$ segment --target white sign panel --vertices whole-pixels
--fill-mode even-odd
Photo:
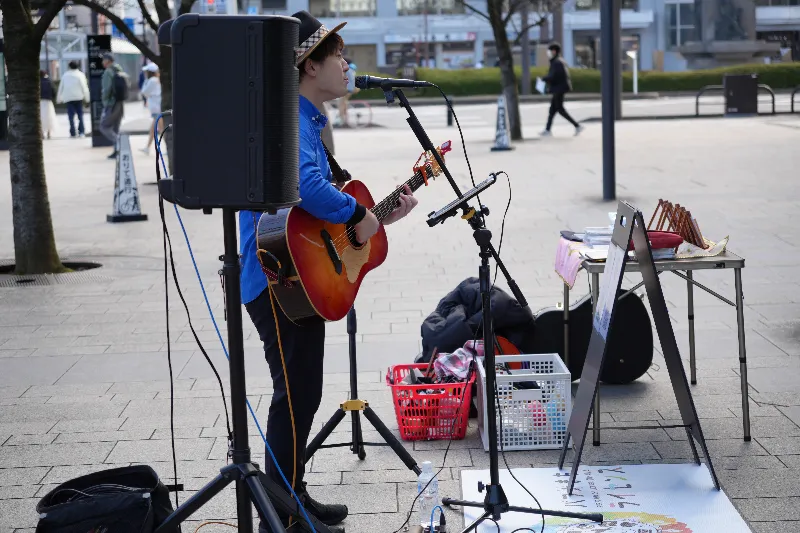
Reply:
[[[749,529],[724,492],[716,490],[706,467],[692,464],[655,464],[650,465],[602,466],[581,466],[577,475],[575,488],[571,496],[567,494],[569,471],[556,468],[514,469],[515,475],[539,500],[544,509],[581,513],[603,513],[603,524],[566,518],[546,517],[544,533],[751,533]],[[541,526],[541,516],[507,512],[498,523],[501,533],[509,533],[519,528],[529,528],[539,533]],[[537,508],[536,504],[512,478],[507,471],[500,470],[501,483],[511,505]],[[489,471],[461,471],[464,500],[482,501],[485,496],[477,491],[477,481],[489,482]],[[483,513],[483,509],[464,508],[465,523],[469,524]],[[494,533],[499,529],[491,521],[477,528],[478,533]]]

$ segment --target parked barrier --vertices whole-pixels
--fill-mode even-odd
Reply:
[[[698,92],[696,96],[696,116],[700,116],[699,108],[700,106],[700,97],[708,91],[724,91],[724,85],[707,85]],[[771,114],[776,114],[776,101],[775,94],[772,88],[765,84],[758,84],[758,89],[768,92],[771,97],[772,109]],[[800,86],[793,91],[792,96],[792,112],[794,112],[794,95],[800,90]]]

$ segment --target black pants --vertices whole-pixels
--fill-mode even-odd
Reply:
[[[83,100],[71,101],[66,103],[68,115],[70,136],[75,138],[76,134],[74,120],[77,115],[78,120],[78,133],[82,135],[85,133],[83,114]]]
[[[565,96],[564,92],[559,94],[553,94],[552,96],[546,130],[550,131],[555,114],[557,113],[561,115],[575,127],[577,128],[578,124],[567,112],[564,108],[564,100]]]
[[[276,300],[275,304],[288,379],[296,431],[296,447],[293,446],[292,424],[289,407],[289,402],[270,300],[269,291],[265,290],[259,297],[245,306],[264,344],[265,356],[269,366],[274,390],[268,416],[266,438],[287,480],[292,483],[293,466],[297,466],[295,488],[299,487],[305,472],[304,454],[315,414],[320,405],[323,385],[323,365],[325,326],[323,319],[310,319],[299,325],[292,322],[284,315]],[[278,483],[284,485],[267,451],[264,470]]]

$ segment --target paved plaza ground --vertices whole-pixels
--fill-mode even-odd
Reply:
[[[35,503],[54,485],[76,476],[116,465],[150,463],[167,482],[172,471],[169,437],[169,389],[164,318],[163,258],[153,160],[135,151],[145,138],[131,138],[145,222],[113,225],[105,222],[112,205],[114,165],[105,149],[91,149],[88,140],[54,139],[45,143],[48,185],[58,248],[63,258],[101,263],[104,267],[51,285],[15,285],[0,275],[0,531],[31,531],[36,523]],[[688,206],[709,239],[730,238],[729,249],[747,259],[743,275],[753,441],[743,443],[735,309],[695,290],[699,383],[691,388],[723,488],[756,533],[800,532],[800,250],[800,186],[798,182],[800,115],[775,117],[621,122],[617,124],[617,195],[651,214],[660,197]],[[546,104],[524,106],[525,140],[512,152],[490,152],[494,134],[491,118],[466,120],[465,138],[476,181],[500,169],[510,174],[513,194],[501,254],[534,310],[557,304],[563,285],[552,268],[559,230],[604,224],[615,204],[602,202],[601,127],[590,122],[579,138],[558,118],[552,139],[533,139],[546,117]],[[477,275],[478,256],[470,230],[458,218],[432,229],[424,223],[427,214],[452,200],[452,190],[441,178],[418,193],[420,206],[408,219],[387,229],[391,249],[385,265],[367,277],[357,300],[360,392],[391,429],[397,427],[384,376],[389,365],[410,362],[420,349],[420,324],[444,295],[466,277]],[[179,481],[187,487],[182,499],[203,485],[226,461],[225,421],[216,383],[189,330],[187,318],[171,286],[170,297]],[[392,531],[401,525],[416,491],[415,476],[386,448],[369,448],[363,462],[341,447],[318,452],[307,470],[311,493],[326,501],[347,503],[352,515],[344,522],[348,532]],[[376,114],[380,128],[335,132],[336,158],[380,198],[407,179],[420,150],[398,110]],[[635,384],[603,388],[602,422],[608,425],[673,424],[678,412],[658,345],[653,368]],[[679,430],[604,431],[601,447],[586,446],[584,464],[689,462],[690,448]],[[222,293],[217,272],[222,248],[220,215],[183,211],[182,215],[215,316],[224,331]],[[201,340],[225,378],[227,365],[202,297],[174,211],[168,206],[167,214],[181,285]],[[323,403],[314,426],[318,429],[346,397],[348,364],[345,323],[328,325]],[[440,477],[440,494],[459,497],[461,470],[489,467],[474,422],[465,440],[454,442]],[[245,314],[245,342],[249,396],[262,423],[266,420],[271,387],[258,336]],[[661,276],[681,354],[688,360],[686,284],[676,276]],[[13,260],[10,183],[0,179],[0,259]],[[184,531],[192,531],[203,519],[235,519],[234,495],[228,490],[199,512]],[[489,221],[497,245],[509,187],[501,181],[481,197],[493,209]],[[558,462],[556,451],[506,453],[512,467],[551,466]],[[733,299],[733,271],[697,272],[698,281]],[[434,143],[457,139],[457,131],[432,113],[419,113]],[[442,462],[445,442],[405,443],[417,461]],[[460,142],[447,160],[460,186],[467,187],[469,176]],[[576,116],[599,116],[597,103],[575,103]],[[574,300],[589,291],[583,273],[572,293]],[[251,445],[263,465],[263,449],[253,425]],[[8,152],[0,152],[0,177],[8,174]],[[332,439],[348,439],[349,424],[342,424]],[[228,530],[223,526],[208,526],[203,532]],[[625,287],[636,283],[638,275],[629,275]]]

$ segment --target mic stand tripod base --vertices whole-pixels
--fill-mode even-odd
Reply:
[[[514,512],[565,517],[592,521],[601,523],[604,519],[600,513],[574,513],[510,506],[499,480],[499,464],[498,457],[502,450],[498,445],[498,438],[496,398],[496,378],[494,338],[491,303],[491,283],[489,259],[496,256],[491,243],[492,232],[482,226],[483,219],[470,221],[475,241],[480,250],[481,263],[479,269],[479,279],[482,307],[482,317],[484,344],[484,362],[486,373],[487,407],[490,468],[490,484],[486,486],[479,482],[478,488],[481,493],[486,488],[486,496],[483,502],[473,502],[443,498],[442,503],[448,507],[454,505],[484,509],[484,513],[461,532],[468,533],[474,530],[487,519],[500,520],[503,513]],[[508,272],[503,269],[505,276]],[[498,265],[502,263],[498,259]]]

